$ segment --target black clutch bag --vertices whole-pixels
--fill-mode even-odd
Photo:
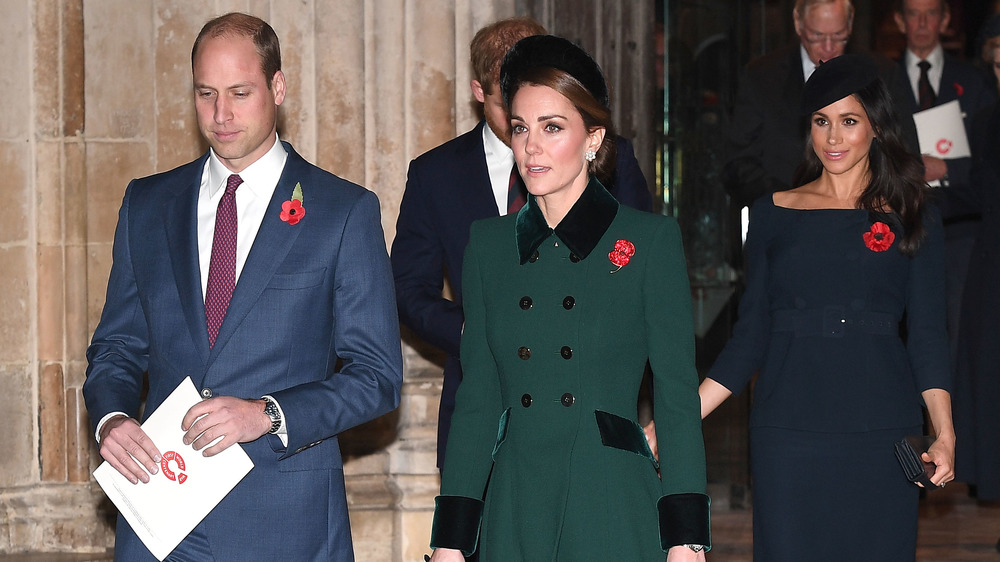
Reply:
[[[935,472],[937,466],[932,463],[923,461],[921,454],[927,451],[934,440],[928,436],[908,436],[894,444],[895,454],[907,478],[911,482],[922,484],[927,489],[935,489],[939,487],[930,481]]]

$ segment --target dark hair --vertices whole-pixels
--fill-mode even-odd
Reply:
[[[473,76],[482,86],[484,93],[492,95],[494,86],[499,82],[500,67],[505,55],[517,42],[526,37],[546,34],[546,29],[539,23],[530,17],[514,17],[497,21],[482,28],[476,33],[470,44],[470,52]]]
[[[525,69],[510,86],[509,97],[512,101],[518,89],[525,85],[533,85],[549,87],[567,98],[579,112],[588,131],[601,127],[605,128],[605,136],[594,160],[588,163],[588,172],[596,177],[605,186],[612,186],[616,162],[617,150],[616,135],[610,109],[597,101],[588,89],[572,75],[562,70],[546,66],[538,66]],[[509,115],[512,108],[506,107]]]
[[[905,7],[906,0],[895,0],[895,12],[905,16]],[[946,0],[939,0],[939,6],[943,13],[949,13],[950,9],[949,2]]]
[[[253,42],[261,62],[261,68],[269,90],[275,74],[281,70],[281,61],[279,40],[272,27],[266,22],[259,18],[243,13],[233,12],[218,17],[211,20],[204,25],[196,39],[192,48],[192,69],[200,46],[203,40],[207,38],[216,38],[221,36],[250,38]]]
[[[893,109],[892,99],[883,81],[879,78],[852,94],[862,106],[872,126],[875,136],[869,149],[869,183],[858,198],[857,207],[897,225],[905,232],[898,248],[906,255],[914,255],[926,235],[923,221],[927,203],[928,189],[923,179],[923,166],[921,158],[908,150],[905,146],[898,118]],[[793,187],[800,186],[819,178],[824,168],[815,152],[810,135],[806,148],[803,162],[799,167],[793,180]]]

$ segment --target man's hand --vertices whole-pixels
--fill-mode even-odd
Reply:
[[[100,455],[132,483],[136,484],[140,481],[147,484],[150,474],[157,474],[161,456],[157,448],[141,428],[139,424],[135,419],[123,415],[110,418],[102,427],[100,435]],[[140,467],[140,462],[145,468]]]
[[[218,442],[204,450],[203,455],[208,457],[216,455],[234,444],[253,441],[268,433],[271,426],[270,418],[264,413],[265,400],[248,400],[227,396],[221,396],[199,402],[189,409],[182,421],[182,428],[186,433],[183,438],[184,444],[190,444],[197,451],[222,438]]]
[[[922,158],[925,169],[925,175],[924,180],[928,182],[939,180],[947,174],[947,164],[943,159],[928,155],[923,153]]]

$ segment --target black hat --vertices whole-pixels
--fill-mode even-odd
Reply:
[[[857,54],[846,54],[819,64],[805,84],[802,95],[800,109],[802,113],[808,115],[862,89],[878,79],[878,71],[876,63],[868,56]]]
[[[524,73],[531,69],[542,67],[551,67],[566,72],[578,80],[598,102],[606,107],[610,107],[609,91],[603,74],[600,67],[588,53],[567,39],[551,35],[536,35],[520,39],[507,53],[500,68],[500,87],[505,104],[510,105],[513,90]]]

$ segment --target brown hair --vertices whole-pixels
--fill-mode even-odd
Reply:
[[[482,28],[476,33],[470,44],[471,60],[474,78],[482,85],[485,94],[492,94],[493,87],[499,80],[500,67],[504,57],[509,49],[520,40],[526,37],[546,34],[545,28],[531,17],[514,17],[497,21]]]
[[[605,136],[594,160],[588,163],[588,172],[596,177],[605,187],[613,184],[616,165],[617,149],[616,135],[610,109],[597,101],[591,92],[578,80],[572,75],[562,70],[546,66],[540,66],[527,69],[518,76],[510,91],[510,99],[513,100],[518,90],[525,85],[545,86],[552,89],[566,97],[579,112],[588,131],[601,127],[605,129]]]
[[[204,25],[196,39],[192,48],[192,68],[201,43],[205,38],[232,37],[243,37],[252,39],[261,62],[261,69],[266,79],[268,89],[270,89],[274,75],[281,70],[281,61],[279,40],[272,27],[266,22],[259,18],[243,13],[233,12],[218,17],[211,20]]]

